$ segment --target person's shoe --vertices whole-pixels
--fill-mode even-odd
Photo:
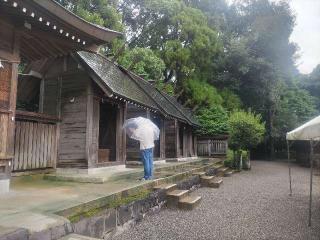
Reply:
[[[147,180],[143,177],[138,180],[140,181],[145,181]]]

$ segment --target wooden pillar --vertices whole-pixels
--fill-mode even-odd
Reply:
[[[194,155],[197,156],[198,156],[198,143],[197,136],[195,135],[193,135],[194,150]]]
[[[162,158],[162,159],[166,157],[165,150],[165,146],[166,142],[165,137],[165,120],[161,118],[160,129],[160,158]]]
[[[9,183],[11,168],[11,163],[14,153],[15,120],[16,102],[17,89],[18,73],[18,66],[20,61],[19,52],[19,47],[20,35],[17,31],[13,31],[12,48],[5,51],[0,49],[0,57],[1,63],[3,67],[0,70],[0,193],[9,191]]]
[[[86,141],[86,157],[88,164],[88,168],[95,168],[97,165],[98,161],[99,139],[99,132],[100,110],[100,100],[94,96],[93,91],[92,84],[91,80],[88,84],[87,89],[87,118]]]
[[[174,123],[175,133],[176,139],[175,143],[176,147],[175,146],[176,152],[176,157],[180,157],[181,153],[180,155],[180,146],[181,142],[180,144],[179,129],[179,123],[175,118]]]
[[[188,157],[188,136],[187,129],[184,125],[183,127],[183,157]]]
[[[125,162],[126,152],[126,138],[125,133],[122,128],[123,125],[126,117],[126,104],[120,104],[117,113],[116,141],[116,161],[121,162]]]

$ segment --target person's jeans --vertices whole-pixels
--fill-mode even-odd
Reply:
[[[144,169],[144,179],[149,180],[147,179],[152,179],[153,171],[153,148],[149,148],[151,149],[145,149],[140,151],[141,157],[142,163],[143,161]]]

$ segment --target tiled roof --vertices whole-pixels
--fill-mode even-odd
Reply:
[[[188,124],[188,121],[184,115],[179,111],[177,110],[175,106],[170,103],[161,93],[161,92],[157,90],[154,86],[142,78],[138,76],[131,72],[127,72],[140,86],[140,87],[144,89],[151,98],[155,100],[158,105],[162,110],[164,112],[168,115],[172,117],[177,118],[181,121],[187,122]]]
[[[195,125],[198,126],[199,124],[199,123],[192,113],[191,109],[187,108],[183,106],[178,102],[176,98],[166,93],[161,91],[161,93],[170,103],[174,105],[176,109],[182,113],[188,120],[191,124],[191,125]]]
[[[157,104],[142,90],[138,84],[134,82],[131,78],[116,65],[107,59],[102,56],[98,54],[86,52],[78,52],[78,55],[81,59],[83,63],[92,70],[95,75],[104,82],[107,88],[114,94],[132,101],[155,110],[159,110]]]
[[[157,89],[151,84],[137,75],[115,64],[101,55],[87,52],[78,52],[81,62],[85,64],[85,68],[89,68],[95,76],[102,80],[106,88],[116,95],[158,111],[167,117],[168,116],[175,118],[191,125],[199,125],[192,115],[192,112],[188,109],[184,108],[175,98]]]

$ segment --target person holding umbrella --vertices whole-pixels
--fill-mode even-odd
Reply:
[[[140,151],[141,159],[143,163],[144,167],[144,177],[140,180],[151,180],[153,177],[153,155],[154,141],[159,139],[160,130],[151,120],[141,117],[136,118],[132,118],[125,121],[124,128],[128,136],[133,139],[139,141],[140,145]]]

